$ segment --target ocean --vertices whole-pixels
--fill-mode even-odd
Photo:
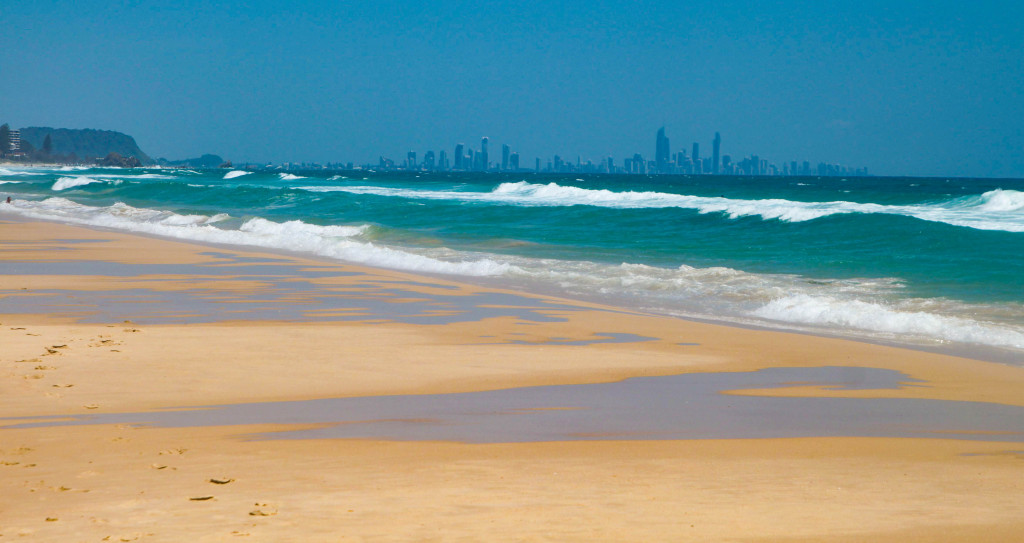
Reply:
[[[329,259],[599,302],[668,315],[961,352],[984,351],[1024,363],[1024,179],[826,177],[638,176],[567,174],[335,171],[274,171],[86,168],[22,168],[0,167],[0,197],[12,196],[13,204],[0,204],[0,219],[8,214],[182,239],[298,252]]]

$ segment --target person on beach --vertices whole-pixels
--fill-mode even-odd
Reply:
[[[10,196],[8,196],[6,200],[6,203],[10,204],[11,202],[12,201]]]

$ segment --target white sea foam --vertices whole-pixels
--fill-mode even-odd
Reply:
[[[632,264],[610,266],[597,263],[548,260],[526,263],[516,259],[512,276],[526,276],[544,283],[554,283],[572,295],[619,299],[657,311],[684,316],[758,324],[773,322],[779,325],[821,332],[840,330],[844,333],[869,338],[899,339],[916,342],[958,342],[1024,349],[1024,322],[1014,325],[999,322],[1008,315],[1017,315],[1010,320],[1020,321],[1024,308],[1020,303],[1005,307],[966,304],[951,300],[906,298],[902,281],[892,278],[829,280],[811,280],[797,275],[749,273],[724,267],[697,268],[685,266],[674,269]]]
[[[903,308],[898,306],[911,304],[912,301],[899,304],[886,304],[821,295],[798,294],[779,298],[752,312],[754,316],[777,321],[885,333],[896,337],[905,336],[955,342],[981,344],[1024,349],[1024,334],[1021,330],[990,322],[983,322],[965,317],[945,315]]]
[[[48,175],[48,173],[43,171],[38,171],[34,169],[16,169],[12,170],[7,168],[0,167],[0,175],[7,176],[27,176]]]
[[[217,228],[214,224],[230,218],[225,213],[212,216],[196,215],[180,215],[172,212],[133,207],[120,202],[108,207],[85,206],[64,198],[55,197],[40,201],[20,201],[2,211],[12,211],[29,217],[126,230],[189,240],[300,251],[351,262],[402,270],[475,276],[498,275],[507,272],[510,266],[487,258],[474,258],[441,250],[414,251],[380,246],[357,238],[369,229],[369,225],[351,226],[320,226],[297,221],[278,223],[260,218],[249,219],[236,230]]]
[[[86,176],[74,176],[72,177],[61,177],[56,181],[54,183],[51,190],[56,191],[60,191],[96,183],[106,183],[106,181]]]
[[[124,180],[137,179],[175,179],[176,177],[172,175],[150,173],[136,174],[121,172],[122,173],[106,174],[89,173],[89,177],[100,179],[120,179]]]
[[[573,206],[580,205],[626,209],[635,208],[678,208],[695,210],[700,213],[722,213],[732,219],[757,216],[763,219],[790,222],[803,222],[834,215],[855,213],[898,215],[976,229],[1024,232],[1024,192],[1009,190],[994,190],[983,194],[935,204],[889,205],[841,201],[809,202],[775,199],[748,200],[719,197],[709,197],[657,192],[614,191],[566,186],[551,183],[544,185],[525,182],[502,183],[491,192],[437,191],[367,186],[299,187],[305,190],[320,192],[337,191],[416,199],[474,201],[526,206]]]
[[[240,170],[234,170],[229,172],[224,175],[223,179],[231,179],[239,177],[253,173],[251,172]]]
[[[190,240],[299,251],[345,261],[408,271],[476,276],[501,276],[523,286],[556,287],[569,295],[596,296],[667,313],[807,329],[813,331],[835,331],[867,337],[921,341],[949,341],[1024,349],[1024,304],[984,305],[940,299],[917,299],[906,297],[904,284],[896,278],[812,280],[796,275],[751,273],[723,267],[700,268],[685,266],[666,268],[627,263],[612,265],[594,262],[545,259],[464,252],[443,248],[413,248],[388,246],[368,241],[369,225],[316,225],[298,221],[277,222],[253,217],[234,229],[217,226],[231,217],[227,215],[182,215],[167,211],[139,208],[120,203],[105,207],[91,207],[58,197],[41,201],[21,200],[0,207],[0,212],[15,212],[24,216],[140,232]]]
[[[279,175],[280,179],[285,180],[293,180],[304,179],[307,177],[301,176],[300,176],[288,173],[280,173]]]

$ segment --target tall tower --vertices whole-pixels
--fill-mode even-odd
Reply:
[[[670,153],[670,144],[669,139],[665,134],[665,129],[663,127],[658,130],[656,138],[656,165],[659,173],[669,173]]]
[[[502,144],[502,164],[501,168],[503,172],[509,169],[510,147],[506,144]]]
[[[483,137],[481,141],[481,150],[478,157],[479,163],[479,169],[482,171],[487,171],[489,163],[488,152],[488,148],[489,138]]]
[[[713,143],[712,174],[719,174],[720,156],[720,147],[721,141],[720,134],[716,131]]]
[[[456,145],[454,152],[454,170],[460,170],[464,169],[463,161],[465,155],[464,146],[463,142]]]

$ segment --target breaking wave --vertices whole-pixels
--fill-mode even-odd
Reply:
[[[350,226],[319,226],[296,220],[280,223],[257,217],[246,220],[236,229],[219,228],[216,224],[231,219],[229,215],[181,215],[173,212],[134,207],[120,202],[106,207],[85,206],[64,198],[55,197],[40,201],[19,201],[9,209],[28,217],[131,231],[189,240],[304,252],[349,262],[409,271],[476,276],[499,275],[508,271],[510,266],[487,258],[473,258],[447,251],[415,251],[381,246],[359,239],[369,229],[370,225]]]
[[[939,338],[945,341],[991,345],[1003,347],[1024,348],[1024,332],[1000,324],[980,322],[965,316],[942,315],[915,308],[914,305],[923,305],[922,301],[909,300],[890,304],[875,303],[854,299],[841,299],[833,296],[798,294],[776,299],[752,312],[753,316],[789,323],[832,326],[902,336],[925,338]]]
[[[60,191],[96,183],[106,183],[105,180],[84,176],[77,176],[73,177],[61,177],[55,181],[51,188],[54,191]]]
[[[1024,192],[998,189],[981,194],[933,204],[889,205],[841,201],[809,202],[775,199],[750,200],[655,192],[615,191],[548,184],[516,182],[501,184],[490,192],[436,191],[368,186],[299,187],[305,190],[316,192],[340,191],[344,192],[416,199],[473,201],[526,206],[574,206],[579,205],[626,209],[655,208],[677,208],[694,210],[700,213],[722,213],[732,219],[757,216],[765,220],[778,220],[786,222],[802,222],[840,214],[877,214],[898,215],[975,229],[1024,232]]]

